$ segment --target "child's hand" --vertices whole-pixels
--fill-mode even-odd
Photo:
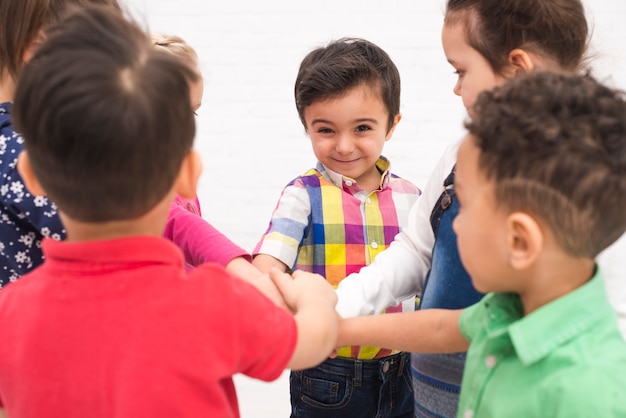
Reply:
[[[289,307],[286,303],[281,294],[279,290],[272,281],[267,274],[261,274],[256,280],[255,285],[260,291],[277,305],[284,308],[289,309]]]
[[[270,270],[270,277],[281,293],[286,303],[292,310],[297,311],[303,304],[310,303],[319,303],[320,298],[334,307],[337,302],[337,297],[333,288],[321,275],[299,271],[293,272],[293,277],[274,268]]]
[[[236,257],[226,265],[226,269],[243,280],[253,285],[260,291],[277,305],[286,308],[288,308],[281,294],[267,274],[264,274],[243,257]]]

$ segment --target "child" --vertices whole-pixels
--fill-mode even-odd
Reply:
[[[267,381],[278,377],[285,367],[307,368],[322,361],[335,347],[337,331],[334,290],[323,280],[285,280],[290,289],[283,293],[296,318],[267,299],[246,282],[232,277],[218,264],[205,264],[186,274],[180,249],[161,236],[174,195],[193,198],[200,169],[199,155],[192,150],[195,125],[187,84],[198,80],[196,71],[180,60],[151,46],[148,36],[121,15],[104,8],[86,8],[70,16],[47,34],[48,38],[23,70],[17,87],[14,106],[15,124],[25,139],[25,151],[19,159],[19,171],[35,196],[45,191],[58,206],[67,234],[66,241],[43,240],[44,264],[0,292],[0,405],[9,417],[153,417],[180,416],[235,417],[239,416],[232,375],[238,372]]]
[[[295,86],[295,101],[300,118],[309,136],[318,165],[289,183],[282,193],[267,231],[253,252],[254,264],[264,272],[275,266],[283,271],[296,269],[318,273],[334,286],[348,274],[369,263],[390,244],[394,237],[407,222],[408,210],[420,194],[417,187],[391,173],[389,161],[381,155],[384,144],[390,139],[400,119],[400,78],[396,66],[382,49],[368,41],[360,39],[341,39],[310,52],[301,63]],[[344,347],[338,350],[338,357],[327,360],[317,368],[292,373],[290,379],[292,417],[318,416],[337,417],[412,416],[412,395],[407,354],[374,347]],[[396,306],[387,311],[399,311],[402,307]],[[411,311],[414,306],[414,298],[409,305]]]
[[[59,240],[64,238],[66,233],[59,219],[56,206],[45,197],[31,195],[26,189],[16,167],[17,158],[23,147],[23,139],[13,128],[11,118],[11,104],[18,76],[25,61],[29,59],[33,52],[43,39],[43,30],[60,19],[64,9],[69,6],[81,7],[88,4],[107,4],[119,10],[119,6],[116,0],[1,0],[0,5],[0,209],[0,235],[3,239],[0,243],[0,289],[42,263],[41,241],[45,236]]]
[[[588,40],[587,24],[581,0],[565,0],[557,2],[546,2],[542,0],[456,0],[448,2],[442,33],[443,50],[458,75],[458,81],[453,91],[461,97],[465,106],[470,108],[479,92],[501,84],[514,77],[538,69],[551,69],[576,73],[581,71]],[[483,296],[474,287],[459,258],[452,222],[458,212],[458,204],[454,190],[454,169],[458,142],[447,150],[431,175],[422,195],[409,216],[409,226],[398,235],[390,249],[376,258],[372,264],[342,281],[338,289],[338,311],[343,317],[377,313],[387,306],[416,293],[421,295],[420,309],[439,308],[454,309],[463,308],[476,302]],[[436,416],[452,417],[456,414],[465,353],[447,354],[413,354],[411,358],[416,417],[429,417]],[[622,280],[616,276],[606,280]]]
[[[181,248],[185,256],[186,264],[191,268],[207,262],[217,262],[225,266],[234,259],[240,257],[251,261],[251,258],[247,252],[235,244],[201,218],[201,210],[197,195],[192,199],[185,199],[177,195],[171,205],[166,225],[165,236]],[[196,70],[198,79],[189,86],[192,109],[195,114],[201,106],[204,86],[201,73],[199,68],[197,52],[179,36],[157,33],[151,35],[151,41],[155,47],[172,54],[190,65]]]
[[[623,234],[626,228],[626,98],[587,77],[540,73],[516,80],[478,97],[471,120],[466,125],[469,131],[458,150],[455,184],[461,210],[454,221],[461,258],[479,292],[490,292],[480,302],[464,310],[431,309],[404,314],[345,319],[340,327],[340,343],[379,344],[419,352],[456,352],[469,348],[461,389],[458,417],[626,417],[626,345],[618,330],[615,312],[607,302],[601,270],[593,261],[597,254]]]
[[[187,268],[190,269],[207,262],[216,262],[226,267],[228,271],[245,280],[249,281],[277,304],[284,306],[283,299],[267,275],[263,274],[251,264],[251,258],[249,253],[234,243],[201,217],[201,208],[197,196],[191,199],[185,199],[180,196],[176,196],[170,207],[164,235],[173,242],[183,251]],[[160,33],[151,34],[152,44],[157,48],[169,53],[186,62],[196,70],[198,79],[189,86],[192,109],[195,114],[201,106],[204,86],[196,51],[179,36]]]

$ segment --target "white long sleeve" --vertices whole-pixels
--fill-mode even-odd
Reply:
[[[432,210],[444,189],[443,183],[456,161],[456,152],[460,141],[447,149],[432,173],[419,199],[413,206],[409,214],[408,226],[399,233],[389,247],[377,256],[371,264],[362,268],[358,273],[353,273],[341,281],[337,289],[338,301],[336,308],[338,313],[344,317],[360,316],[379,313],[389,306],[395,305],[417,294],[421,294],[424,282],[431,265],[431,257],[435,239],[430,222],[430,217]]]

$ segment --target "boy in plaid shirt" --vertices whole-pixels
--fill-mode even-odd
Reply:
[[[389,161],[381,155],[384,143],[390,139],[399,120],[400,82],[398,70],[387,54],[379,47],[365,40],[345,38],[310,52],[302,61],[295,85],[296,106],[318,161],[317,166],[291,181],[283,191],[266,232],[253,251],[254,264],[265,272],[275,267],[283,271],[301,270],[322,274],[334,287],[346,276],[368,264],[393,241],[394,236],[407,224],[409,210],[421,192],[415,185],[391,173]],[[337,358],[328,359],[319,367],[292,373],[290,379],[292,417],[314,416],[335,417],[372,417],[376,416],[413,417],[411,380],[407,354],[378,347],[343,347],[337,351]],[[400,305],[388,308],[387,312],[403,311]],[[413,310],[415,303],[406,303],[407,310]]]

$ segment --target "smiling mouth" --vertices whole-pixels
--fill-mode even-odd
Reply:
[[[355,158],[357,159],[345,160],[334,159],[334,161],[340,164],[348,164],[356,162],[360,159],[359,158]]]

